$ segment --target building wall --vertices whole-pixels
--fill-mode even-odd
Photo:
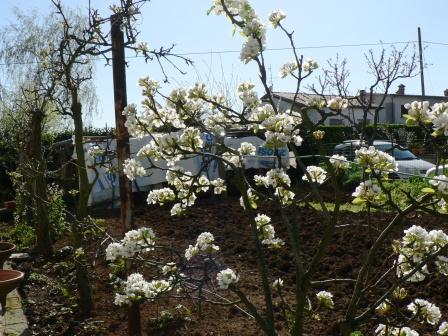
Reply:
[[[345,117],[339,116],[332,116],[326,119],[324,125],[352,125],[361,122],[363,116],[363,112],[361,108],[349,108],[342,111],[341,114],[345,116]],[[277,106],[278,110],[283,112],[291,108],[291,103],[287,101],[281,100],[277,98],[274,98],[274,102]],[[312,123],[317,123],[320,121],[321,117],[317,111],[313,110],[308,110],[307,114]],[[385,121],[384,113],[380,112],[380,123]],[[373,120],[373,114],[368,116],[368,121],[369,119],[372,124]],[[295,110],[299,111],[301,108],[296,108]],[[326,112],[330,112],[330,110],[326,108]],[[347,117],[350,119],[348,121],[346,117]]]
[[[416,100],[421,100],[421,96],[413,95],[399,95],[395,94],[393,95],[388,95],[383,104],[383,108],[379,113],[379,123],[404,124],[405,120],[402,115],[408,111],[404,107],[404,105]],[[363,112],[361,108],[349,108],[342,111],[341,113],[350,118],[350,121],[342,117],[338,116],[330,117],[325,121],[325,125],[337,124],[346,125],[358,123],[363,119]],[[291,108],[291,103],[274,97],[274,102],[277,104],[279,111],[285,111]],[[448,97],[442,96],[428,96],[425,100],[429,101],[431,105],[441,102],[448,102]],[[308,116],[313,123],[317,123],[320,119],[320,116],[317,111],[308,110]],[[383,95],[379,94],[374,96],[374,103],[379,104]],[[373,114],[368,116],[368,120],[373,124]]]
[[[384,103],[385,115],[385,119],[384,123],[405,124],[405,120],[402,115],[408,112],[403,106],[414,101],[420,101],[422,96],[412,95],[390,95],[386,97]],[[428,97],[424,99],[429,101],[430,105],[441,102],[448,102],[448,97],[441,96],[439,97]],[[382,95],[377,95],[375,103],[379,103]]]

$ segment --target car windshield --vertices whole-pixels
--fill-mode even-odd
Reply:
[[[379,146],[374,146],[378,149],[387,153],[392,156],[397,160],[416,160],[418,159],[413,153],[406,149],[401,147],[395,147],[392,151],[392,146],[388,145],[377,145]]]

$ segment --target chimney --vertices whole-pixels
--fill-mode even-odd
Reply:
[[[447,97],[448,97],[448,89],[445,89],[444,92],[444,96]]]
[[[401,84],[398,87],[398,89],[396,93],[398,95],[404,95],[405,93],[405,85]]]
[[[366,101],[366,91],[364,90],[359,90],[359,97],[361,102],[365,103]]]

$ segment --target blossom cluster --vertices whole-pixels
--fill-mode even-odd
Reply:
[[[414,101],[411,103],[405,104],[404,107],[408,110],[408,114],[403,116],[409,120],[417,121],[425,123],[430,121],[430,115],[431,111],[429,102],[427,101],[420,102],[418,101]]]
[[[365,181],[360,183],[360,185],[356,187],[355,191],[351,195],[360,201],[373,203],[382,200],[382,191],[380,187],[371,180],[367,180]]]
[[[218,283],[218,286],[222,289],[226,289],[231,285],[235,284],[239,281],[239,277],[232,269],[228,268],[223,270],[218,273],[216,278]]]
[[[255,108],[260,105],[260,100],[259,100],[257,92],[255,90],[255,84],[250,82],[243,82],[238,85],[237,89],[238,97],[240,98],[243,103],[245,107],[251,108]]]
[[[399,254],[397,260],[396,267],[397,277],[409,276],[408,281],[413,282],[418,282],[423,281],[429,272],[427,263],[424,263],[424,259],[430,255],[437,253],[448,244],[448,236],[442,230],[433,230],[429,231],[419,226],[414,225],[405,231],[401,241],[395,241],[393,246],[395,251]],[[443,255],[438,255],[434,263],[439,273],[444,275],[448,275],[448,258]],[[423,263],[420,269],[415,268]]]
[[[250,189],[247,189],[246,193],[250,207],[253,209],[256,209],[257,207],[257,202],[259,199],[258,195],[257,194],[253,189],[249,188]],[[240,198],[240,204],[244,210],[245,208],[246,210],[246,206],[244,202],[244,198],[242,195]]]
[[[431,185],[435,186],[437,189],[437,191],[443,195],[448,195],[448,176],[444,175],[437,175],[439,176],[435,176],[429,181]]]
[[[310,58],[304,61],[303,64],[300,64],[296,61],[291,61],[281,65],[279,75],[282,79],[290,75],[292,75],[297,78],[294,74],[296,70],[300,69],[306,72],[310,72],[315,70],[319,67],[317,62]]]
[[[155,243],[155,235],[154,231],[150,228],[143,227],[136,230],[131,230],[126,233],[124,237],[120,242],[116,242],[109,244],[106,250],[106,260],[110,261],[114,261],[120,258],[130,258],[136,255],[137,253],[149,251],[153,250]]]
[[[288,110],[283,113],[278,113],[276,114],[272,106],[266,104],[253,110],[251,115],[249,117],[252,129],[256,132],[259,130],[264,130],[266,139],[265,144],[266,147],[275,148],[281,148],[286,144],[292,142],[297,146],[301,146],[303,140],[299,133],[299,125],[303,122],[300,114],[294,111]]]
[[[144,176],[145,174],[145,170],[140,161],[133,159],[126,159],[124,164],[123,167],[123,171],[129,180],[133,181],[137,176]]]
[[[189,245],[189,246],[185,251],[185,257],[188,261],[189,260],[193,257],[199,255],[202,251],[202,253],[211,254],[215,253],[219,250],[219,246],[215,245],[214,244],[214,236],[209,232],[202,232],[198,237],[195,245]]]
[[[275,229],[271,223],[271,219],[269,216],[262,214],[258,214],[255,218],[255,222],[259,235],[262,244],[266,245],[270,248],[278,248],[284,245],[284,242],[279,238],[275,238]]]
[[[166,107],[161,107],[155,100],[155,95],[160,86],[157,81],[147,77],[139,80],[139,84],[143,89],[143,93],[145,97],[142,103],[142,110],[138,111],[135,104],[130,104],[122,111],[126,118],[125,126],[128,128],[130,135],[140,138],[149,133],[155,132],[164,126],[173,130],[184,129],[186,126],[185,121],[192,118],[199,117],[205,111],[211,108],[209,103],[205,102],[203,98],[207,98],[207,90],[204,84],[197,83],[190,89],[174,89],[166,99]],[[191,142],[185,141],[179,141],[181,146],[200,148],[199,141],[192,146]],[[165,145],[173,145],[178,143],[173,141],[164,141]],[[197,132],[193,129],[188,129],[186,136],[190,133]],[[174,139],[183,136],[174,132]],[[157,138],[153,140],[158,144]]]
[[[416,299],[407,306],[408,310],[412,312],[412,314],[418,318],[422,323],[427,323],[433,325],[437,325],[441,317],[441,313],[439,308],[435,305],[425,300],[421,299]]]
[[[266,38],[266,28],[259,18],[250,4],[247,0],[215,0],[213,5],[209,11],[217,15],[224,15],[230,18],[241,30],[241,34],[245,37],[246,41],[243,45],[240,55],[241,62],[247,63],[257,57],[261,51],[265,48]],[[277,20],[277,24],[281,21],[280,16],[276,19],[273,16],[273,20]]]
[[[408,327],[395,327],[387,326],[383,324],[379,324],[375,331],[375,336],[419,336],[419,333],[412,329]]]
[[[369,147],[362,147],[355,151],[355,161],[360,165],[373,170],[378,174],[386,175],[391,172],[398,171],[398,167],[395,158],[388,154],[375,148],[373,145]]]
[[[291,184],[290,178],[284,170],[280,168],[276,168],[268,171],[265,176],[257,175],[254,176],[254,181],[257,186],[263,186],[266,188],[272,188],[276,191],[274,193],[282,204],[287,205],[291,203],[295,196],[294,192],[290,191],[288,188]]]
[[[331,109],[332,110],[339,111],[344,109],[348,107],[348,103],[347,99],[339,97],[335,97],[335,98],[330,99],[327,104],[327,107]]]
[[[329,160],[330,162],[336,170],[344,170],[349,168],[350,167],[350,163],[345,156],[335,154],[331,156]]]
[[[126,280],[123,284],[123,288],[122,293],[116,293],[114,303],[119,306],[129,304],[132,302],[139,302],[146,299],[153,300],[157,297],[172,290],[172,285],[169,281],[165,280],[153,280],[149,282],[145,280],[142,274],[138,273],[133,273],[128,276]]]
[[[94,145],[89,148],[87,153],[88,155],[89,156],[94,158],[98,156],[100,156],[104,154],[104,149],[97,145]]]
[[[437,136],[442,134],[446,136],[448,135],[448,103],[444,102],[434,104],[432,107],[428,101],[419,102],[417,101],[404,105],[408,112],[405,116],[407,124],[420,123],[432,123],[434,131],[433,135]]]
[[[307,166],[306,171],[310,177],[312,183],[313,182],[319,184],[323,184],[325,181],[327,177],[327,173],[323,168],[316,166],[311,165],[313,166]],[[305,181],[310,181],[306,173],[302,178]]]
[[[179,203],[175,203],[171,210],[171,215],[179,215],[183,213],[188,206],[194,205],[197,198],[197,193],[207,191],[212,187],[216,195],[226,191],[225,181],[220,178],[210,181],[207,177],[202,175],[198,177],[193,176],[192,172],[185,171],[180,167],[177,166],[167,171],[166,178],[169,186],[173,187],[176,191],[176,193],[170,188],[166,188],[156,189],[149,192],[147,199],[147,204],[158,204],[162,205],[177,200]]]
[[[333,294],[327,291],[321,291],[316,294],[316,297],[321,304],[327,308],[333,309],[334,307]]]
[[[274,279],[273,285],[272,283],[273,288],[279,290],[284,286],[284,282],[283,279],[279,278],[278,277],[275,281]]]
[[[269,22],[270,22],[273,27],[273,28],[277,28],[280,23],[286,18],[286,14],[282,11],[281,10],[277,10],[272,12],[271,12],[268,17]]]

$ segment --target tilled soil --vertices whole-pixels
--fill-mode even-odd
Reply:
[[[61,255],[59,260],[50,264],[38,261],[25,263],[17,266],[27,272],[28,277],[22,289],[25,298],[26,312],[30,322],[30,328],[33,335],[127,335],[126,310],[113,305],[113,289],[109,282],[109,269],[105,263],[103,254],[98,253],[92,273],[95,295],[95,311],[92,318],[85,320],[79,315],[76,304],[73,266],[70,256]],[[180,247],[180,251],[193,244],[200,233],[206,231],[212,232],[220,249],[218,259],[222,267],[229,267],[237,271],[240,276],[239,286],[258,307],[262,306],[263,294],[248,217],[243,213],[237,198],[211,198],[201,199],[183,218],[170,217],[169,208],[141,205],[136,208],[136,222],[138,226],[147,226],[153,228],[162,244]],[[198,316],[198,304],[188,300],[168,299],[161,302],[144,304],[141,311],[142,325],[149,335],[263,335],[254,321],[235,307],[202,303],[202,316]],[[393,218],[393,214],[377,212],[371,214],[369,230],[367,215],[363,213],[342,212],[332,242],[319,265],[314,279],[345,278],[355,279],[371,243],[377,234],[376,229],[381,229]],[[353,282],[341,282],[312,288],[312,295],[321,290],[328,290],[334,294],[335,307],[331,310],[325,309],[319,310],[319,316],[306,318],[305,328],[307,335],[338,335],[338,321],[343,317],[353,290]],[[376,255],[374,264],[369,274],[369,283],[373,283],[393,265],[391,242],[402,234],[404,228],[417,224],[429,229],[442,228],[447,225],[443,219],[420,213],[407,219],[392,235]],[[315,251],[322,234],[324,219],[321,212],[303,207],[299,211],[298,216],[300,224],[299,234],[304,264],[308,265]],[[443,316],[448,316],[448,299],[446,278],[432,274],[422,283],[406,285],[410,296],[400,304],[405,312],[410,299],[420,297],[440,306]],[[295,281],[295,272],[291,254],[286,245],[283,249],[268,251],[267,264],[270,271],[271,282],[280,277],[285,281],[284,296],[293,304],[293,288]],[[390,276],[366,293],[359,314],[370,303],[376,301],[394,278],[392,271]],[[119,219],[115,210],[98,209],[94,215],[106,218],[108,230],[119,239]],[[287,239],[278,210],[272,207],[264,210],[272,217],[278,236]],[[280,307],[280,298],[274,294],[274,301],[279,335],[288,335]],[[169,310],[175,317],[174,321],[158,326],[153,318],[163,310]],[[373,319],[362,329],[366,335],[374,335],[374,329],[379,322],[374,314]],[[436,335],[436,327],[429,328],[414,324],[420,335]],[[190,311],[191,315],[176,308],[180,303]],[[105,248],[94,245],[91,252],[97,252]],[[219,291],[219,295],[228,295],[228,291]],[[65,242],[58,242],[60,248]]]

